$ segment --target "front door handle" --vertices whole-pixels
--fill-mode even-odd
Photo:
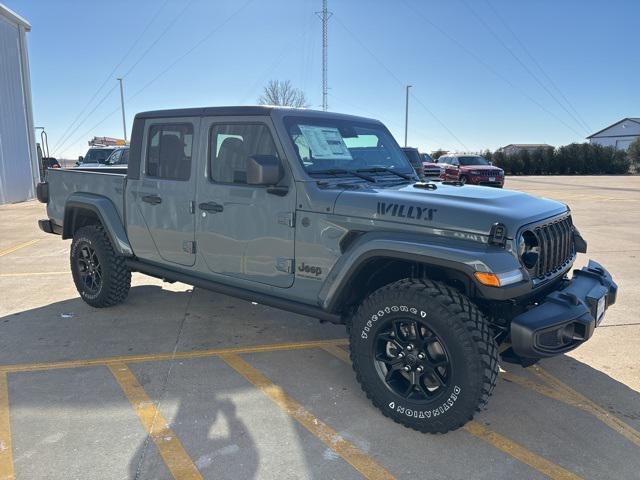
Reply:
[[[205,203],[201,203],[199,204],[199,208],[204,211],[215,213],[222,212],[224,208],[223,207],[223,206],[214,202],[207,202]]]
[[[152,204],[160,204],[162,201],[161,197],[160,197],[156,195],[147,195],[142,197],[142,201]]]

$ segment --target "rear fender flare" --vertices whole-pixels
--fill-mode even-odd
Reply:
[[[121,219],[113,202],[104,196],[87,193],[75,193],[70,195],[65,205],[62,239],[72,238],[75,231],[75,219],[78,212],[85,211],[89,211],[93,213],[97,216],[105,230],[114,248],[118,254],[129,257],[133,256],[133,252]]]

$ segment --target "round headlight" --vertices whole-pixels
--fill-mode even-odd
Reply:
[[[527,269],[531,269],[534,268],[538,261],[539,257],[539,244],[538,239],[532,231],[528,230],[521,234],[519,241],[518,250],[519,256],[522,262]]]

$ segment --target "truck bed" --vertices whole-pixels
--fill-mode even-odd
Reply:
[[[121,219],[124,218],[124,196],[126,180],[126,175],[119,173],[102,173],[70,169],[49,169],[46,175],[49,191],[49,202],[47,206],[47,212],[50,219],[59,225],[63,224],[65,206],[69,197],[75,193],[85,193],[104,196],[112,201]]]

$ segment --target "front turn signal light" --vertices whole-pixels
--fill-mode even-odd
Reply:
[[[512,271],[498,274],[487,272],[475,272],[474,276],[482,285],[494,287],[502,287],[520,282],[524,279],[522,272],[519,270],[514,270]]]
[[[475,272],[474,275],[477,280],[482,284],[486,286],[499,287],[500,285],[500,280],[497,275],[493,273],[483,272]]]

